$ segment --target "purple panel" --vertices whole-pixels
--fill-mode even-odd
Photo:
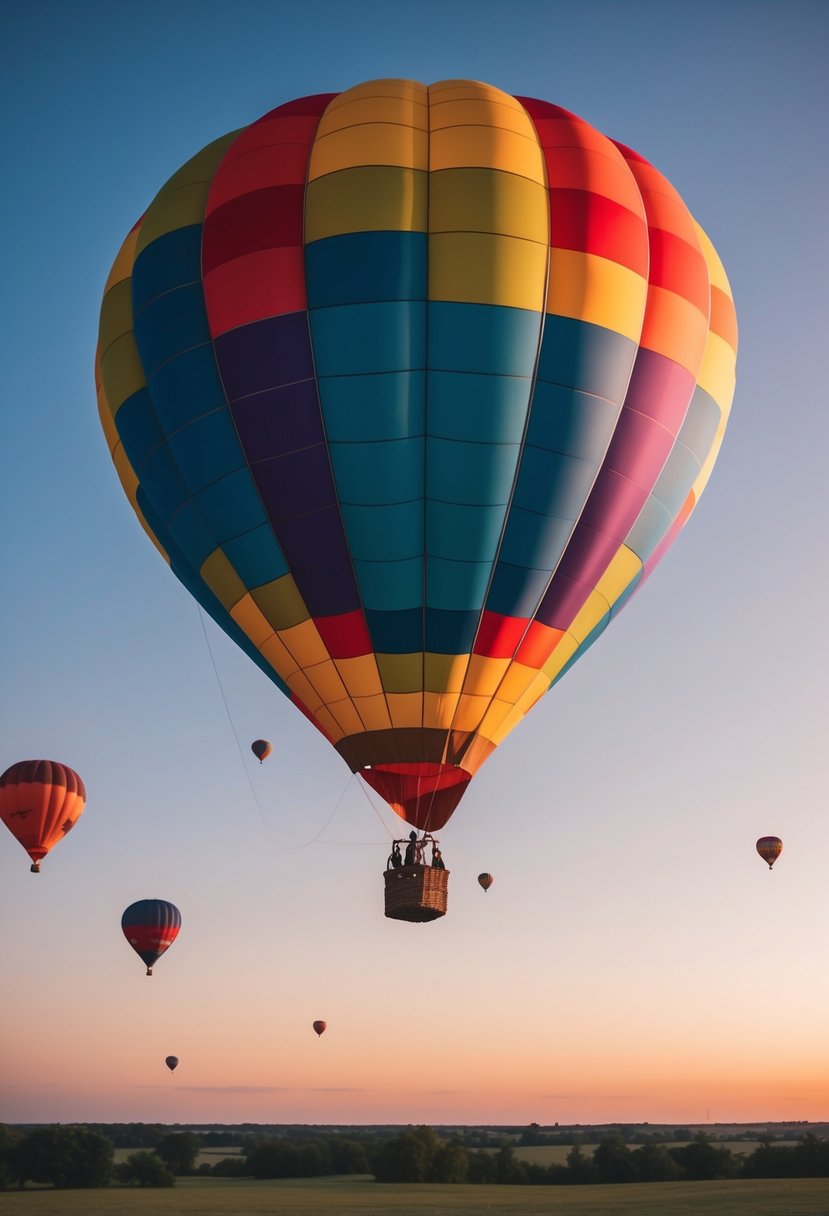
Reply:
[[[245,396],[299,381],[311,379],[314,374],[307,315],[305,310],[259,321],[230,330],[214,339],[214,348],[228,400],[234,402]]]
[[[685,417],[695,385],[694,377],[685,369],[664,356],[640,347],[637,354],[624,405],[624,409],[633,409],[656,420],[676,435]]]
[[[256,394],[237,402],[232,408],[233,418],[248,461],[252,466],[263,460],[324,442],[324,437],[315,380],[307,380]]]
[[[332,506],[311,514],[283,520],[280,525],[279,540],[292,573],[296,576],[297,572],[307,571],[317,566],[331,565],[342,561],[345,548],[338,506]],[[355,586],[355,601],[351,606],[352,610],[358,606]],[[321,615],[308,603],[313,615]],[[301,579],[297,578],[298,585],[302,586]]]
[[[604,466],[634,482],[650,493],[658,478],[675,441],[675,435],[651,418],[626,407],[621,415],[604,461]]]
[[[619,544],[623,543],[647,498],[648,490],[610,470],[603,467],[598,476],[578,524],[576,532],[584,528],[594,533],[610,536]],[[573,541],[563,555],[565,562]],[[567,570],[568,574],[574,575],[573,571]]]
[[[303,572],[302,577],[303,598],[315,618],[338,615],[351,612],[361,607],[354,579],[352,567],[349,561],[327,566],[316,566]]]
[[[319,511],[323,508],[337,505],[327,449],[322,443],[314,446],[257,464],[252,469],[262,501],[278,537],[281,537],[282,525],[287,518]],[[338,531],[341,531],[337,512]]]
[[[558,572],[534,619],[545,625],[559,629],[566,630],[582,607],[592,588],[575,582]]]

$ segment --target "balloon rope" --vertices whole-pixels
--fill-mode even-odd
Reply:
[[[264,823],[277,847],[290,851],[296,851],[316,842],[329,826],[340,806],[355,774],[350,773],[347,781],[329,816],[319,831],[313,836],[300,844],[292,845],[284,844],[273,836],[274,831],[296,838],[299,834],[272,824],[265,814],[249,772],[244,751],[232,717],[207,631],[201,606],[197,605],[201,626],[224,707],[236,744],[241,763],[255,804]]]
[[[384,829],[392,840],[394,840],[394,834],[389,828],[370,796],[365,782],[361,780],[358,783],[359,787],[363,792],[365,797]]]

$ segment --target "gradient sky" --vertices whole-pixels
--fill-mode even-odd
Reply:
[[[0,1121],[105,1120],[330,1122],[733,1121],[829,1118],[826,665],[826,230],[827,5],[800,0],[711,3],[421,0],[420,4],[145,1],[142,5],[37,0],[0,4],[0,101],[5,120],[1,208],[3,377],[0,510],[4,590],[0,770],[25,757],[57,758],[81,772],[89,794],[85,816],[34,877],[11,835],[0,838]],[[449,915],[426,926],[384,920],[381,870],[400,821],[363,792],[332,748],[208,620],[209,649],[196,607],[143,535],[119,486],[97,419],[92,366],[102,286],[123,236],[171,172],[206,143],[291,98],[382,77],[470,77],[563,105],[646,156],[674,183],[723,256],[741,323],[737,394],[723,450],[701,505],[660,570],[583,660],[488,761],[440,839],[451,874]],[[170,898],[182,909],[183,931],[149,981],[119,930],[122,909],[140,897]],[[771,875],[753,851],[757,836],[780,834],[786,849]],[[274,755],[261,769],[245,749],[256,736],[274,740]],[[474,880],[486,868],[496,879],[486,896]],[[162,1062],[170,1052],[182,1060],[173,1077]],[[315,1017],[330,1024],[322,1040],[310,1030]]]

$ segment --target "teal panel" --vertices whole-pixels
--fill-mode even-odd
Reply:
[[[366,376],[330,377],[320,378],[318,384],[326,432],[329,442],[357,442],[373,440],[390,440],[425,434],[425,372],[420,371],[393,373]]]
[[[173,356],[190,348],[210,342],[210,335],[205,310],[202,283],[198,282],[169,292],[153,300],[134,319],[134,330],[141,361],[147,375],[151,375],[160,365]]]
[[[227,408],[224,390],[219,376],[212,344],[205,344],[180,354],[168,361],[151,376],[148,383],[159,420],[165,432],[169,435],[190,422],[218,408]]]
[[[370,231],[337,235],[315,241],[304,247],[307,297],[309,308],[316,309],[351,303],[394,300],[422,300],[426,299],[428,263],[426,233],[402,231]]]
[[[355,560],[378,561],[387,561],[410,558],[423,553],[424,517],[423,500],[419,497],[412,501],[383,507],[342,505],[342,517],[348,538],[351,555]]]
[[[169,534],[175,541],[183,556],[193,569],[198,570],[204,561],[216,547],[216,541],[211,531],[207,527],[201,514],[194,502],[190,499],[175,515],[169,524]]]
[[[373,611],[392,611],[422,607],[423,595],[423,558],[419,557],[402,561],[370,562],[354,561],[354,568],[363,607]]]
[[[686,499],[700,471],[700,460],[677,440],[654,486],[653,496],[662,502],[672,518],[678,514]]]
[[[487,610],[507,616],[526,618],[534,617],[550,582],[550,571],[513,565],[499,558],[494,573],[491,587],[486,604]]]
[[[450,370],[523,377],[533,377],[541,330],[541,315],[533,311],[490,305],[432,301],[429,305],[428,336],[428,365],[431,370],[443,371]]]
[[[191,493],[185,483],[166,443],[152,452],[142,464],[139,472],[140,482],[145,498],[154,504],[154,513],[164,525],[172,516],[190,498]]]
[[[216,482],[198,494],[195,499],[207,525],[216,537],[219,544],[248,532],[266,523],[267,519],[260,499],[247,468],[245,467]]]
[[[169,447],[189,488],[195,493],[241,467],[247,467],[233,422],[227,409],[222,409],[197,420],[174,434],[169,441]]]
[[[449,502],[482,505],[508,503],[520,450],[518,445],[501,445],[457,442],[429,437],[427,441],[427,497]]]
[[[515,566],[541,569],[550,573],[558,562],[571,533],[573,525],[572,521],[554,516],[548,516],[529,511],[513,503],[498,560]]]
[[[420,437],[389,442],[329,444],[329,451],[340,504],[387,504],[420,498],[423,491],[424,453],[424,439]]]
[[[426,603],[429,608],[459,611],[477,610],[482,606],[491,570],[491,562],[478,563],[451,561],[430,556],[426,564]]]
[[[428,414],[429,434],[444,438],[493,443],[517,443],[521,441],[528,412],[532,381],[524,378],[451,372],[428,372]]]
[[[319,377],[391,372],[422,368],[425,345],[426,307],[423,302],[392,302],[388,303],[362,304],[315,310],[309,313],[316,370]]]
[[[527,446],[523,450],[521,470],[514,498],[515,504],[543,515],[550,515],[572,520],[578,516],[593,484],[596,473],[595,466],[590,462]]]
[[[505,507],[500,504],[492,506],[470,506],[427,500],[426,509],[426,531],[428,552],[436,557],[454,560],[492,562],[496,553],[505,515]]]
[[[228,559],[245,585],[250,588],[258,587],[284,575],[288,572],[288,566],[269,524],[263,525],[225,542],[222,547]]]
[[[527,443],[533,446],[574,456],[592,462],[597,468],[603,460],[622,407],[599,397],[539,381],[534,392],[531,417],[527,432]]]

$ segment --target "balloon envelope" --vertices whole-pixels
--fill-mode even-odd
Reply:
[[[766,861],[770,869],[773,867],[774,863],[781,853],[783,846],[782,840],[776,836],[765,836],[758,839],[756,843],[756,849],[761,858]]]
[[[321,1036],[327,1027],[327,1023],[321,1020],[317,1020],[313,1022],[313,1028],[317,1035]]]
[[[272,752],[272,746],[270,742],[265,740],[260,739],[254,741],[251,745],[251,749],[253,753],[257,758],[261,764]]]
[[[181,916],[177,907],[168,901],[157,899],[144,899],[131,904],[122,914],[121,925],[125,938],[147,966],[147,975],[151,975],[153,965],[175,940],[181,927]]]
[[[32,870],[37,872],[41,860],[72,828],[84,809],[86,793],[83,781],[74,770],[58,762],[45,760],[32,760],[15,763],[0,776],[0,817],[32,859]]]
[[[488,873],[480,873],[477,880],[481,887],[486,891],[490,888],[494,880],[492,875]]]
[[[204,148],[165,184],[123,243],[105,288],[96,365],[101,419],[121,482],[144,528],[185,587],[359,773],[408,823],[434,831],[446,822],[483,761],[604,630],[674,541],[705,487],[721,443],[733,397],[737,331],[729,284],[717,253],[669,182],[649,162],[560,107],[471,81],[382,80],[289,102]]]
[[[177,1057],[173,1056],[169,1056],[165,1058],[165,1063],[168,1068],[171,1072],[175,1070],[178,1065],[179,1061]]]

